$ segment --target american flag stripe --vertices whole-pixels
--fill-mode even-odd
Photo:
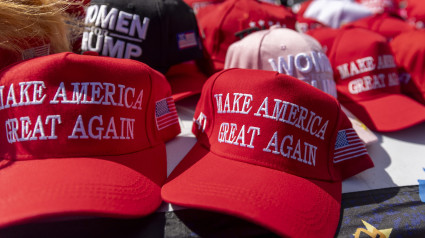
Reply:
[[[338,133],[336,142],[335,146],[334,157],[334,163],[338,163],[347,160],[359,157],[368,154],[367,150],[363,143],[358,136],[354,129],[347,129],[345,130],[340,130]]]
[[[178,45],[179,49],[184,49],[192,47],[199,45],[198,44],[196,37],[196,35],[194,31],[189,32],[181,33],[177,35],[178,41]]]
[[[156,102],[156,122],[158,130],[161,130],[175,124],[179,123],[177,111],[173,100],[171,96],[167,98],[163,99]]]
[[[171,115],[167,116],[163,118],[162,117],[160,121],[158,121],[158,127],[162,127],[168,124],[169,123],[174,123],[175,121],[175,117],[174,115]]]

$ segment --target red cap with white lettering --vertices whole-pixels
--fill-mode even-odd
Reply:
[[[84,216],[137,217],[153,213],[161,205],[160,188],[166,178],[166,153],[164,141],[177,135],[180,129],[169,85],[164,76],[146,65],[137,61],[104,57],[61,53],[28,60],[8,68],[0,73],[0,117],[3,124],[0,131],[0,227],[52,217]]]
[[[193,131],[197,138],[197,143],[169,176],[168,181],[162,188],[161,194],[164,200],[177,205],[220,212],[240,217],[263,226],[284,237],[334,237],[339,220],[341,200],[341,180],[374,166],[367,152],[335,98],[293,77],[271,71],[247,69],[227,69],[215,74],[209,78],[204,87],[194,115]]]
[[[296,19],[294,14],[285,7],[263,2],[254,0],[226,0],[225,2],[200,9],[196,16],[198,20],[204,47],[210,60],[212,61],[213,67],[212,71],[215,72],[223,69],[226,53],[230,44],[239,40],[252,32],[268,28],[273,25],[280,25],[291,29],[295,29],[295,25]]]
[[[395,131],[407,128],[425,121],[425,106],[422,105],[405,95],[401,94],[399,82],[399,78],[391,49],[385,38],[377,33],[361,28],[347,28],[341,30],[336,37],[333,44],[334,44],[329,54],[329,58],[333,67],[335,81],[337,85],[338,99],[341,103],[371,129],[376,131],[385,132]]]

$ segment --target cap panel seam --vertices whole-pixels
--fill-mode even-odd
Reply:
[[[266,32],[266,33],[261,36],[261,39],[258,45],[257,57],[258,67],[259,65],[258,69],[263,69],[263,63],[261,59],[262,58],[261,55],[262,51],[261,51],[263,44],[263,42],[268,35],[270,35],[272,30],[271,29]]]
[[[333,166],[333,155],[335,150],[334,145],[336,140],[336,136],[338,133],[339,126],[338,126],[341,122],[341,116],[342,110],[339,102],[334,98],[335,102],[336,100],[337,110],[337,120],[332,131],[334,133],[332,133],[330,138],[328,141],[328,158],[331,158],[326,161],[328,161],[328,165],[327,167],[329,176],[333,181],[335,178],[335,177],[331,170],[331,166]]]
[[[212,49],[212,53],[215,54],[219,52],[220,46],[219,46],[221,41],[220,40],[221,31],[223,24],[228,16],[230,11],[233,10],[233,9],[238,1],[234,1],[232,5],[227,10],[224,15],[221,19],[220,23],[217,29],[217,36],[213,45],[215,47]],[[223,4],[225,4],[224,2]]]
[[[150,89],[148,97],[147,110],[146,109],[144,113],[148,118],[148,110],[150,109],[152,110],[151,106],[156,107],[155,102],[153,102],[153,105],[149,105],[151,104],[148,102],[152,102],[153,96],[153,81],[152,76],[150,70],[148,70],[148,75],[150,83]],[[152,146],[152,141],[155,141],[148,132],[148,128],[151,128],[151,127],[149,127],[148,122],[149,120],[145,120],[145,133],[148,135],[147,138],[150,146]],[[152,127],[155,128],[153,131],[157,134],[160,134],[157,131],[156,127]],[[152,118],[149,119],[151,120]],[[145,67],[144,65],[143,67]]]
[[[218,78],[223,74],[228,71],[232,70],[234,69],[226,69],[228,70],[224,70],[219,73],[217,73],[216,77],[215,77],[213,82],[209,91],[211,95],[210,94],[210,99],[212,106],[211,104],[212,114],[212,118],[210,131],[211,131],[210,135],[207,135],[208,141],[210,141],[211,135],[212,137],[214,127],[215,125],[215,121],[216,113],[214,109],[215,109],[214,105],[214,101],[213,90]]]

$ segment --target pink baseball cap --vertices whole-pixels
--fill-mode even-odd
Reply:
[[[237,68],[258,69],[276,71],[295,77],[337,98],[336,86],[333,77],[332,67],[319,42],[310,36],[290,29],[272,27],[269,29],[255,32],[241,40],[234,43],[229,47],[226,57],[225,68]],[[360,120],[350,113],[343,106],[343,111],[347,112],[355,130],[365,144],[375,143],[378,139]]]
[[[0,227],[47,218],[75,216],[140,217],[154,212],[161,205],[160,188],[167,178],[165,141],[177,135],[180,129],[170,87],[163,75],[142,63],[131,60],[106,57],[60,53],[28,60],[8,68],[0,73],[0,116],[4,126],[0,128],[0,215]]]
[[[212,69],[207,71],[215,72],[223,69],[227,50],[230,45],[238,40],[255,31],[266,29],[273,25],[280,25],[288,28],[295,29],[295,25],[296,19],[294,14],[288,9],[282,6],[272,4],[254,0],[227,0],[221,4],[210,6],[200,9],[196,16],[198,21],[201,36],[208,59],[212,61]]]
[[[216,211],[243,218],[265,227],[282,236],[293,237],[333,237],[339,222],[341,201],[341,180],[374,166],[366,149],[354,131],[349,120],[341,110],[340,105],[335,98],[293,77],[272,71],[245,69],[228,69],[211,76],[205,84],[195,111],[193,129],[197,142],[188,154],[170,175],[167,182],[162,188],[161,194],[165,201],[181,206]]]
[[[336,89],[333,74],[332,67],[319,42],[310,36],[291,29],[281,28],[276,26],[266,30],[255,32],[244,38],[232,44],[227,51],[224,68],[235,68],[258,69],[274,71],[292,76],[312,85],[329,94],[336,97]]]
[[[394,55],[395,61],[401,72],[409,76],[406,80],[402,80],[401,87],[402,92],[413,98],[419,102],[425,105],[425,69],[424,71],[425,63],[425,45],[422,43],[425,42],[425,30],[417,30],[403,33],[394,38],[390,43]]]
[[[390,46],[385,37],[372,31],[360,28],[347,28],[341,30],[334,40],[334,44],[329,54],[329,59],[332,63],[338,94],[338,100],[350,111],[356,116],[372,130],[383,132],[388,132],[395,131],[407,128],[425,121],[425,107],[412,99],[401,93],[398,72]]]

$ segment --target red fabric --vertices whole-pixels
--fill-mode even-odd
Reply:
[[[316,29],[321,28],[327,27],[326,25],[314,19],[301,17],[298,16],[297,19],[296,25],[297,31],[304,33],[307,31]]]
[[[332,183],[310,180],[260,166],[251,166],[232,160],[222,158],[212,153],[208,153],[186,173],[176,179],[169,184],[164,185],[162,195],[165,200],[181,206],[215,211],[243,218],[256,224],[261,225],[284,237],[307,237],[314,235],[313,237],[333,237],[339,222],[341,195],[341,182]],[[197,145],[189,156],[195,156],[203,148]]]
[[[410,78],[404,81],[402,81],[401,86],[402,92],[408,95],[424,105],[425,103],[425,45],[422,43],[425,42],[425,30],[418,30],[401,34],[395,38],[390,44],[392,48],[396,62],[402,71],[408,73],[410,76]]]
[[[386,12],[391,13],[397,13],[399,9],[398,4],[399,3],[395,0],[357,0],[355,1],[369,8],[375,13],[382,13]]]
[[[406,20],[417,28],[420,29],[425,28],[425,5],[423,1],[424,0],[406,0],[406,2],[405,13],[407,18]]]
[[[85,7],[89,6],[91,1],[92,0],[67,0],[71,3],[69,6],[66,10],[68,13],[74,16],[81,17],[83,18],[85,15]],[[77,4],[75,6],[75,3],[79,3]]]
[[[344,28],[336,37],[329,56],[334,72],[334,78],[337,85],[338,99],[343,105],[363,122],[372,130],[383,132],[398,131],[425,121],[425,107],[408,97],[401,94],[398,73],[392,53],[391,49],[385,38],[377,33],[361,28]]]
[[[170,175],[161,192],[164,200],[174,204],[222,212],[244,218],[270,229],[282,236],[295,237],[333,237],[338,224],[341,198],[341,180],[374,166],[361,141],[358,145],[361,149],[353,151],[354,159],[339,161],[335,153],[337,149],[337,137],[342,130],[351,129],[351,123],[341,109],[335,98],[293,77],[270,71],[243,69],[231,69],[219,72],[209,78],[205,84],[194,115],[193,131],[198,139],[197,143]],[[299,111],[289,106],[281,113],[279,118],[272,118],[279,112],[275,107],[275,102],[287,102],[298,107]],[[302,122],[290,123],[300,116],[299,112],[304,111],[306,117],[316,115],[311,126],[307,126],[308,117]],[[317,133],[326,124],[323,135]],[[294,114],[288,119],[289,112]]]
[[[190,6],[194,10],[195,14],[202,8],[206,7],[213,4],[218,4],[223,2],[226,0],[184,0],[184,2]]]
[[[318,28],[310,30],[309,30],[305,33],[315,38],[322,46],[324,51],[327,55],[329,58],[329,54],[334,42],[335,38],[340,30],[341,29],[337,29],[328,27],[324,27],[322,28]]]
[[[297,17],[297,18],[301,18],[303,17],[305,12],[309,6],[313,1],[314,0],[307,0],[300,3],[299,8],[296,13]]]
[[[296,19],[294,14],[285,7],[253,0],[228,0],[218,5],[214,5],[203,8],[196,15],[203,40],[203,45],[207,53],[207,57],[213,62],[213,72],[216,72],[224,68],[224,63],[227,50],[230,45],[248,34],[252,31],[268,28],[272,25],[279,24],[291,29],[295,29],[295,23]]]
[[[120,217],[143,216],[153,212],[161,204],[160,187],[166,179],[166,154],[164,141],[174,137],[180,132],[179,124],[173,124],[159,131],[156,119],[164,110],[158,110],[161,100],[171,97],[171,89],[164,76],[146,65],[136,61],[106,57],[60,53],[33,59],[11,66],[0,73],[1,96],[0,115],[5,126],[0,128],[0,175],[0,227],[36,219],[42,217],[76,215],[96,215]]]
[[[384,36],[390,41],[399,34],[403,32],[414,30],[415,28],[406,22],[400,17],[396,15],[385,13],[381,14],[376,14],[372,16],[364,18],[348,24],[347,27],[359,27],[371,30]]]
[[[208,77],[203,73],[199,69],[195,61],[189,61],[187,62],[181,63],[170,67],[170,68],[165,75],[167,79],[171,86],[173,98],[176,102],[177,101],[181,100],[187,97],[201,93],[202,87]]]

